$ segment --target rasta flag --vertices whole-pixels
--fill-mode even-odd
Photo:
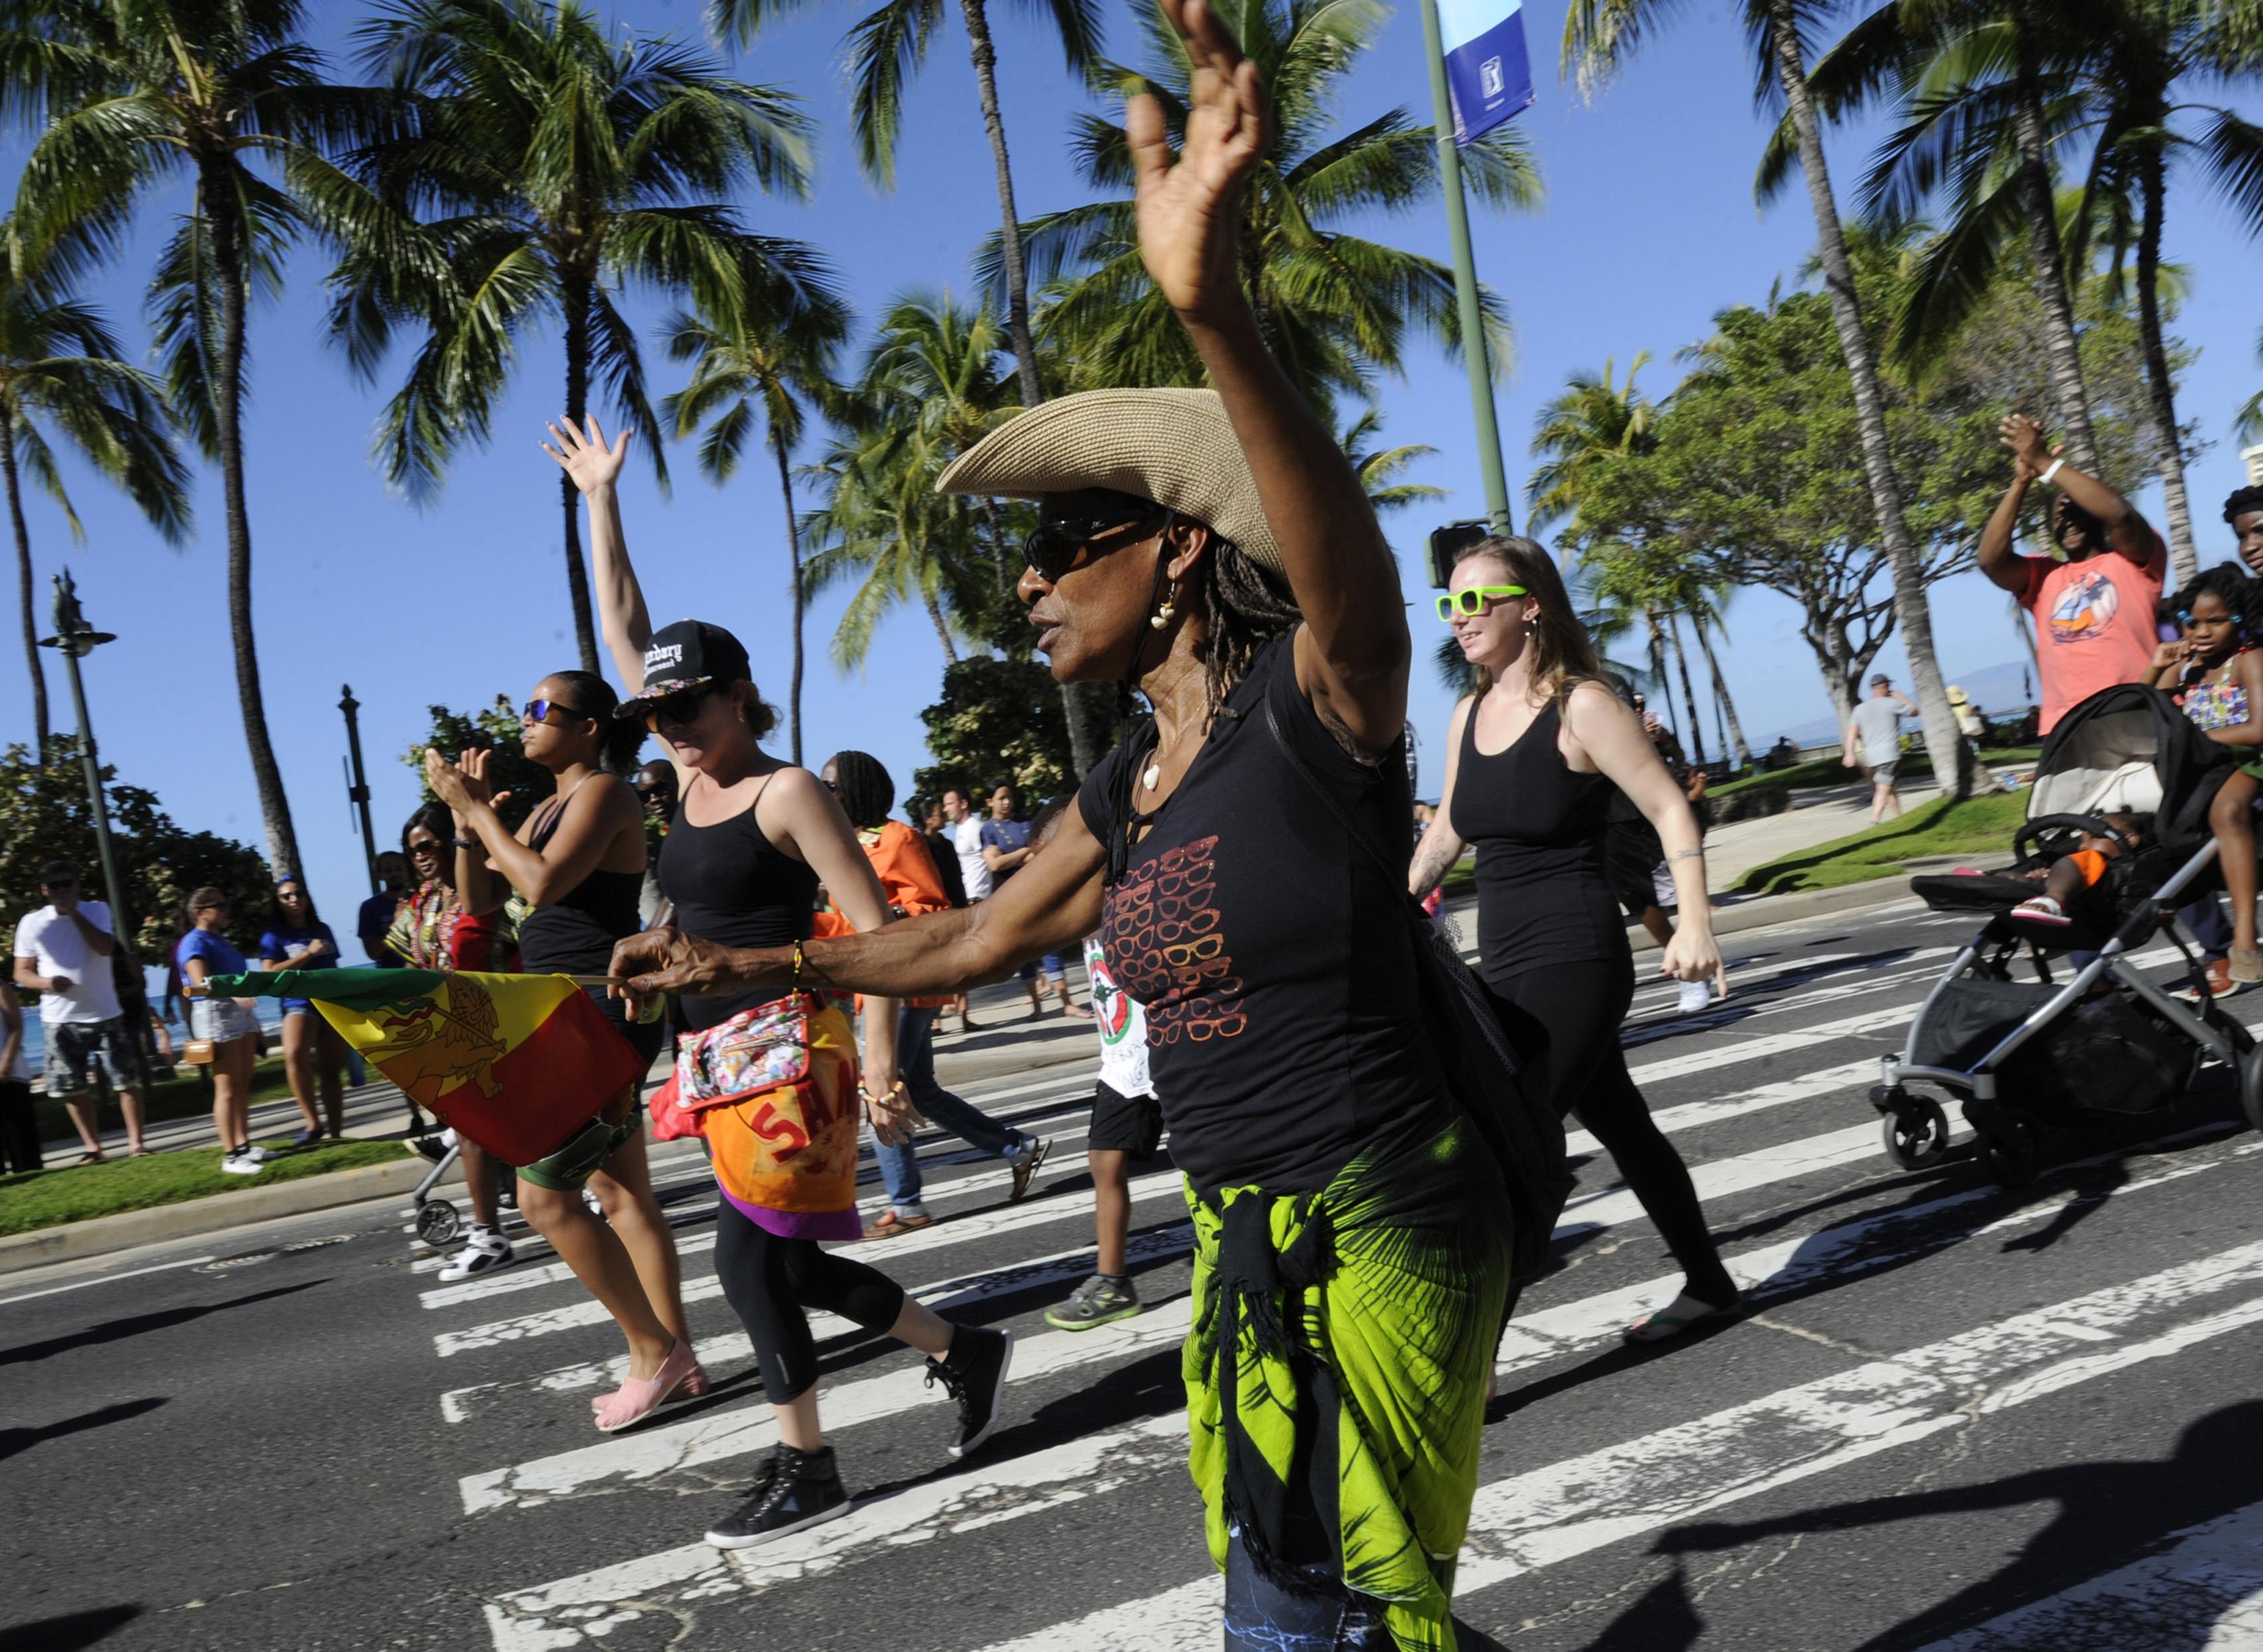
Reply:
[[[309,998],[349,1044],[418,1104],[473,1141],[512,1165],[527,1165],[552,1152],[643,1074],[645,1064],[582,989],[568,977],[413,969],[332,968],[211,976],[206,987],[213,995]]]

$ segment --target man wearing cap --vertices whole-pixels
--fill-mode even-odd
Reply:
[[[115,944],[107,905],[81,898],[78,869],[69,862],[55,859],[42,868],[41,892],[49,903],[23,918],[15,931],[12,979],[18,987],[40,994],[47,1094],[63,1099],[85,1148],[79,1163],[104,1161],[98,1115],[89,1089],[98,1068],[120,1098],[131,1156],[144,1155],[140,1054],[111,976]]]
[[[1916,714],[1918,707],[1891,689],[1891,679],[1882,672],[1869,678],[1869,698],[1858,704],[1847,723],[1843,743],[1843,764],[1849,768],[1862,766],[1868,768],[1874,792],[1869,817],[1873,825],[1902,812],[1896,780],[1899,753],[1899,719],[1905,714]]]

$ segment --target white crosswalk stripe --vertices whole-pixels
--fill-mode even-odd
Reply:
[[[1686,1022],[1667,1014],[1672,988],[1645,989],[1628,1038],[1632,1071],[1689,1167],[1752,1320],[1655,1366],[1680,1411],[1551,1450],[1543,1398],[1490,1442],[1456,1594],[1471,1622],[1514,1627],[1524,1592],[1608,1551],[1638,1559],[1659,1533],[1896,1456],[1926,1460],[1999,1418],[2263,1330],[2263,1240],[2195,1228],[2182,1258],[2117,1267],[2109,1250],[2086,1253],[2072,1288],[2035,1291],[2018,1282],[2024,1261],[2077,1223],[2148,1221],[2255,1171],[2263,1146],[2219,1111],[2165,1119],[2144,1156],[2111,1143],[2064,1155],[2038,1188],[2014,1193],[1979,1181],[1961,1159],[1914,1177],[1887,1163],[1865,1091],[1956,946],[1879,946],[1837,919],[1737,939],[1751,957],[1732,1000]],[[679,1627],[709,1607],[759,1598],[763,1613],[874,1588],[894,1558],[929,1553],[980,1569],[1106,1522],[1162,1519],[1142,1489],[1173,1487],[1168,1505],[1186,1519],[1185,1429],[1172,1355],[1190,1323],[1180,1178],[1166,1171],[1137,1179],[1130,1263],[1147,1302],[1139,1316],[1084,1333],[1046,1330],[1034,1311],[1092,1270],[1091,1192],[1078,1187],[1007,1206],[999,1168],[944,1139],[923,1146],[935,1228],[850,1249],[943,1311],[1012,1326],[1018,1339],[1003,1432],[965,1464],[944,1458],[951,1410],[913,1354],[826,1315],[811,1315],[825,1362],[821,1412],[852,1488],[884,1443],[895,1465],[845,1519],[727,1554],[690,1540],[778,1438],[758,1388],[675,1409],[619,1437],[582,1434],[583,1395],[625,1374],[617,1331],[557,1262],[418,1293],[431,1322],[458,1506],[486,1529],[562,1519],[556,1505],[592,1496],[637,1499],[652,1553],[591,1554],[589,1567],[488,1579],[482,1610],[496,1652],[595,1647],[647,1619]],[[2140,1627],[2175,1624],[2179,1647],[2263,1648],[2263,1503],[2132,1547],[2110,1570],[2037,1601],[1977,1606],[1926,1652],[2057,1652],[2151,1643]],[[1504,1389],[1569,1382],[1617,1344],[1619,1329],[1678,1290],[1638,1200],[1591,1136],[1574,1129],[1569,1146],[1588,1159],[1557,1232],[1567,1266],[1529,1291],[1495,1364]],[[1136,1542],[1104,1570],[1097,1596],[1030,1596],[990,1630],[964,1624],[936,1644],[1010,1652],[1216,1646],[1221,1585],[1178,1560],[1142,1569]],[[677,1234],[703,1361],[727,1377],[752,1358],[747,1338],[719,1306],[711,1233],[694,1223]],[[965,1092],[997,1117],[1046,1111],[1059,1144],[1047,1182],[1081,1149],[1082,1076],[1056,1071]],[[1850,1342],[1799,1329],[1804,1310],[1909,1281],[1907,1333]],[[1811,1362],[1754,1386],[1748,1359],[1724,1392],[1692,1373],[1768,1336],[1800,1337]],[[1063,1431],[1064,1407],[1136,1370],[1088,1424]],[[1927,920],[1896,911],[1904,939]]]

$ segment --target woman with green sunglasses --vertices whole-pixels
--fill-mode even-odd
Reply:
[[[1435,886],[1469,843],[1476,846],[1480,969],[1500,1024],[1529,1073],[1602,1142],[1687,1272],[1686,1288],[1674,1302],[1626,1329],[1630,1341],[1659,1342],[1732,1305],[1739,1293],[1710,1235],[1688,1170],[1654,1122],[1628,1070],[1617,1033],[1632,1000],[1634,976],[1630,945],[1607,870],[1606,844],[1614,792],[1623,792],[1656,829],[1681,895],[1681,926],[1666,947],[1660,973],[1686,982],[1720,981],[1696,819],[1634,714],[1603,681],[1594,654],[1546,550],[1529,540],[1495,536],[1464,552],[1437,607],[1478,677],[1478,691],[1455,708],[1437,821],[1421,836],[1409,880],[1417,895]]]

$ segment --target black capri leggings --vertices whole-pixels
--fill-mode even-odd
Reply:
[[[1633,998],[1632,973],[1625,959],[1547,965],[1486,986],[1501,1025],[1528,1077],[1551,1097],[1559,1116],[1571,1114],[1602,1144],[1685,1272],[1688,1293],[1712,1307],[1726,1307],[1739,1293],[1712,1242],[1688,1170],[1653,1119],[1629,1071],[1617,1034]]]
[[[899,1318],[907,1295],[899,1284],[870,1265],[827,1253],[812,1239],[779,1237],[752,1221],[727,1199],[718,1199],[716,1268],[727,1298],[748,1334],[756,1351],[767,1396],[774,1403],[788,1402],[810,1389],[818,1377],[814,1344],[804,1308],[831,1311],[868,1330],[886,1332]]]

